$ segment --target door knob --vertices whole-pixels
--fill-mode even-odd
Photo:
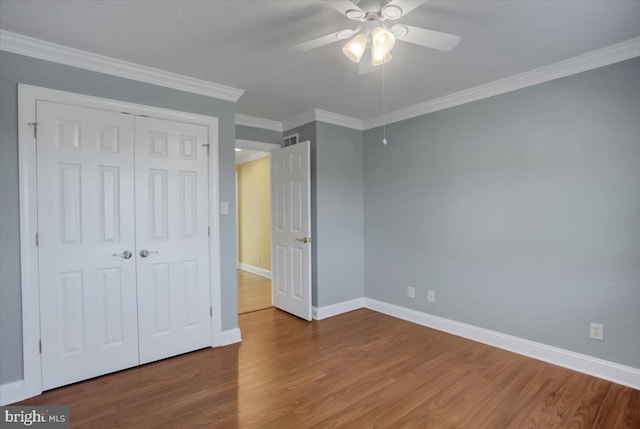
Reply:
[[[303,238],[296,238],[295,240],[300,242],[307,243],[311,242],[311,238],[305,237]]]
[[[156,251],[143,249],[144,250],[140,250],[139,255],[144,258],[148,257],[151,254],[157,254],[160,252]]]
[[[124,259],[130,259],[132,256],[132,252],[128,250],[126,250],[119,254],[115,253],[111,255],[115,257],[120,257]]]

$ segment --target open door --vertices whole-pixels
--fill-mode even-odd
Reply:
[[[274,306],[308,321],[312,319],[311,300],[311,209],[310,174],[310,143],[309,141],[271,151],[271,192],[272,230],[272,301]]]

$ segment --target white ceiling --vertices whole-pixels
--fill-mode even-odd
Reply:
[[[235,163],[240,164],[251,161],[259,159],[270,155],[268,152],[259,151],[251,149],[242,148],[242,151],[235,151]]]
[[[290,46],[342,29],[354,27],[353,23],[321,1],[239,1],[143,0],[133,1],[1,0],[0,5],[0,28],[55,43],[246,90],[236,106],[239,113],[283,122],[299,113],[316,108],[361,119],[377,116],[381,111],[381,71],[360,77],[356,65],[342,55],[340,42],[305,53],[291,52]],[[543,66],[640,36],[640,0],[557,1],[456,1],[428,1],[398,22],[461,35],[463,40],[453,52],[445,53],[399,42],[393,50],[393,59],[385,66],[387,111],[392,111]],[[367,8],[376,1],[362,0],[359,4]]]

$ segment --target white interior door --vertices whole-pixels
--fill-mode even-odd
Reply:
[[[140,362],[144,363],[191,351],[211,345],[211,327],[209,274],[208,203],[208,130],[206,126],[136,116],[135,123],[136,155],[136,235],[137,247]]]
[[[133,366],[138,364],[138,343],[136,293],[136,258],[126,256],[135,251],[134,226],[133,157],[133,119],[130,115],[67,105],[38,101],[36,109],[39,128],[37,143],[37,156],[40,304],[42,355],[42,385],[44,390]]]
[[[310,233],[311,229],[310,154],[310,142],[303,142],[289,147],[277,149],[271,152],[272,238],[272,301],[274,306],[306,320],[312,320],[311,304],[311,254]]]

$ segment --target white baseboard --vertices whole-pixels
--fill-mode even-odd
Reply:
[[[345,301],[340,303],[322,307],[312,307],[312,311],[313,319],[320,320],[328,318],[344,313],[359,309],[365,307],[365,298],[358,298],[349,301]]]
[[[239,269],[264,277],[271,279],[272,275],[270,270],[267,270],[257,267],[242,263],[239,263],[238,266]]]
[[[28,397],[26,394],[24,382],[23,380],[7,383],[0,385],[0,406],[11,404],[25,399]]]
[[[217,346],[224,346],[237,343],[242,342],[241,332],[240,328],[236,328],[228,330],[222,331],[220,338],[220,344]]]
[[[364,297],[365,307],[372,310],[421,325],[449,333],[475,341],[496,347],[580,372],[633,388],[640,391],[640,369],[623,365],[582,354],[482,328],[414,310]]]

